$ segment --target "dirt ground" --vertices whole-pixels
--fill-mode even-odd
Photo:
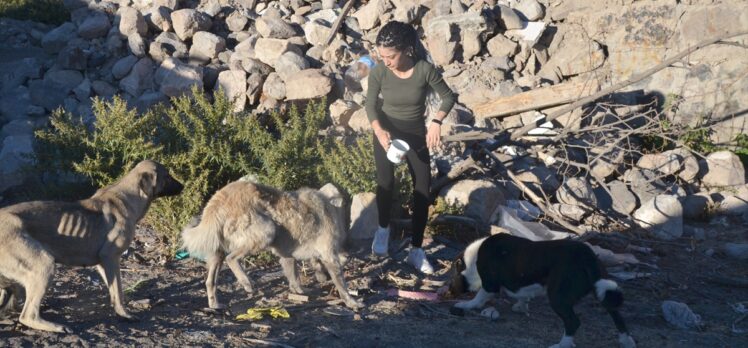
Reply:
[[[331,283],[318,284],[310,270],[303,274],[303,283],[308,290],[309,302],[297,304],[286,299],[288,291],[278,265],[271,261],[264,266],[246,265],[257,291],[250,297],[234,281],[233,275],[226,268],[220,273],[219,299],[229,304],[230,313],[212,313],[203,309],[207,304],[204,283],[205,270],[202,262],[190,259],[164,262],[160,252],[163,247],[149,230],[141,229],[123,263],[123,275],[129,307],[141,320],[133,323],[118,320],[109,304],[107,291],[95,270],[59,266],[53,283],[44,300],[41,314],[47,319],[69,325],[76,333],[67,335],[38,332],[19,325],[16,312],[0,320],[0,346],[282,346],[307,347],[546,347],[558,342],[562,334],[562,321],[552,312],[545,297],[532,300],[529,315],[512,312],[510,299],[501,295],[494,304],[501,314],[500,320],[491,321],[474,311],[462,317],[449,314],[449,309],[455,300],[428,303],[386,296],[386,290],[395,287],[408,290],[435,290],[445,278],[450,261],[459,251],[457,243],[442,244],[443,238],[428,241],[428,249],[438,273],[425,278],[416,276],[413,269],[403,262],[407,251],[397,249],[397,241],[391,244],[391,259],[375,259],[369,256],[367,243],[353,245],[346,271],[349,288],[357,290],[366,307],[356,315],[340,307]],[[650,253],[632,252],[640,261],[657,267],[643,265],[625,267],[630,271],[652,273],[648,277],[620,282],[626,299],[622,312],[639,347],[748,347],[748,318],[732,307],[741,302],[748,306],[747,288],[714,284],[711,279],[718,276],[745,278],[748,273],[748,262],[727,258],[719,249],[726,242],[748,242],[748,225],[738,220],[721,224],[689,225],[686,230],[706,237],[699,241],[691,237],[668,242],[619,235],[594,238],[591,242],[618,252],[629,252],[628,245],[652,248]],[[577,347],[615,347],[617,335],[612,321],[592,296],[588,296],[575,307],[583,323],[576,336]],[[664,299],[686,303],[704,322],[700,329],[678,330],[663,319],[661,306]],[[256,322],[234,320],[236,316],[252,306],[282,305],[291,314],[289,319],[265,318]]]

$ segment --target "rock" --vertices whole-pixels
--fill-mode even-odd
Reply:
[[[553,213],[571,220],[575,222],[581,222],[584,218],[588,211],[582,207],[578,205],[572,205],[561,203],[554,203],[549,206],[549,208]]]
[[[611,196],[610,199],[610,208],[619,213],[626,215],[630,214],[637,208],[637,197],[631,192],[626,184],[618,180],[614,180],[607,184]]]
[[[251,58],[247,58],[242,61],[241,66],[243,70],[250,74],[258,74],[264,76],[266,76],[273,72],[273,68],[270,66],[256,59]]]
[[[46,53],[53,54],[57,53],[62,50],[65,46],[77,36],[75,25],[69,22],[66,22],[44,35],[41,43],[42,47]]]
[[[189,55],[189,51],[187,45],[183,42],[180,39],[175,33],[167,32],[163,32],[154,39],[157,49],[162,51],[165,55],[161,57],[160,61],[170,56],[176,58],[187,58]],[[155,49],[153,43],[151,45],[151,49]],[[149,53],[153,56],[152,52]]]
[[[740,260],[748,260],[748,243],[725,243],[722,248],[726,255],[733,258]]]
[[[683,232],[683,210],[677,196],[673,195],[658,195],[643,204],[638,210],[634,212],[633,216],[637,224],[651,233],[654,237],[665,240],[673,240],[682,236]]]
[[[255,57],[264,63],[273,66],[280,56],[291,49],[288,40],[268,38],[258,38],[254,48],[255,52]]]
[[[260,98],[265,77],[265,75],[254,73],[255,74],[250,74],[247,80],[247,89],[246,94],[248,99],[247,101],[249,105],[256,105]]]
[[[682,168],[681,157],[676,154],[671,152],[666,153],[652,154],[645,154],[637,161],[637,167],[654,171],[666,175],[673,175]]]
[[[311,44],[317,46],[322,46],[325,44],[331,30],[331,26],[325,22],[319,21],[310,21],[304,24],[304,31],[305,39]]]
[[[371,126],[367,116],[365,108],[361,108],[353,113],[350,118],[348,122],[348,127],[352,129],[354,132],[361,133],[366,133],[371,130]]]
[[[139,34],[135,33],[128,36],[128,47],[131,53],[136,56],[143,58],[146,54],[146,44],[144,40]]]
[[[82,38],[89,40],[106,36],[111,27],[111,24],[107,15],[99,13],[92,15],[87,17],[79,27],[78,26],[77,34]]]
[[[721,214],[736,216],[741,216],[748,213],[748,185],[744,185],[735,190],[722,192],[717,194],[723,198],[717,202],[716,210]]]
[[[408,0],[392,0],[394,8],[394,20],[406,23],[411,23],[420,17],[422,5],[414,1]]]
[[[334,126],[347,126],[354,112],[360,109],[362,107],[357,104],[353,102],[341,99],[337,99],[329,106],[329,110],[331,119]]]
[[[296,52],[289,51],[282,54],[275,64],[275,69],[276,71],[284,81],[287,81],[295,76],[295,74],[302,70],[309,68],[309,64],[304,57]]]
[[[246,102],[247,80],[247,75],[245,71],[241,70],[226,70],[218,73],[217,87],[223,90],[228,99],[234,102],[233,112],[239,112],[243,110]]]
[[[73,89],[73,92],[78,100],[82,102],[86,101],[90,98],[91,94],[91,83],[89,79],[88,78],[84,78],[84,80],[77,86]]]
[[[713,204],[712,198],[709,194],[705,193],[698,193],[693,195],[688,195],[684,197],[679,197],[683,210],[683,214],[684,218],[689,219],[701,219],[706,216],[708,207]]]
[[[227,26],[230,31],[235,32],[239,32],[243,31],[247,24],[249,20],[241,11],[235,10],[227,17],[225,21]]]
[[[426,44],[435,64],[438,66],[445,66],[449,64],[454,60],[457,50],[458,42],[453,39],[452,35],[448,32],[437,31],[429,34],[426,38]]]
[[[333,82],[330,78],[322,74],[320,69],[305,69],[296,74],[294,78],[289,80],[286,84],[286,99],[290,100],[311,99],[326,96],[332,90]]]
[[[664,152],[669,154],[672,153],[681,158],[681,164],[682,162],[681,170],[677,173],[678,177],[686,182],[693,182],[697,177],[700,171],[700,167],[698,159],[688,150],[683,148],[672,150]]]
[[[157,32],[170,32],[173,28],[171,21],[171,11],[169,8],[162,6],[155,8],[151,11],[150,15],[146,16],[146,21],[152,29],[153,29]]]
[[[585,33],[575,26],[562,26],[563,30],[561,35],[557,34],[549,53],[551,57],[542,67],[538,73],[539,76],[547,77],[558,72],[560,76],[565,77],[576,75],[594,70],[602,66],[605,61],[605,54],[601,46],[598,42],[588,39]],[[557,39],[560,43],[556,44]]]
[[[522,29],[514,29],[505,31],[504,33],[507,37],[512,38],[516,40],[521,40],[527,47],[531,47],[535,45],[541,37],[547,28],[547,24],[545,22],[535,21],[533,22],[525,22]]]
[[[167,58],[162,63],[156,72],[156,83],[160,85],[160,91],[164,94],[170,97],[177,97],[189,92],[192,86],[197,86],[198,90],[203,88],[203,76],[202,67],[185,64],[173,58]]]
[[[32,104],[31,90],[22,84],[12,89],[9,89],[2,93],[0,93],[0,120],[4,122],[27,118],[28,113],[28,105]],[[43,83],[39,80],[35,80],[30,86],[37,85],[37,88],[42,89]],[[60,105],[59,104],[67,93],[63,93],[56,105]]]
[[[448,39],[455,33],[459,34],[460,39],[459,43],[462,48],[462,56],[463,62],[467,62],[481,51],[482,45],[482,36],[489,28],[486,18],[479,12],[467,12],[462,14],[442,16],[431,19],[426,26],[425,33],[428,38],[433,35],[441,38]],[[430,41],[430,45],[435,43]],[[444,49],[439,50],[444,52]]]
[[[87,66],[87,57],[83,50],[79,47],[70,45],[64,48],[59,54],[57,58],[57,62],[61,69],[79,70],[85,70]]]
[[[273,72],[267,76],[263,85],[262,90],[263,95],[265,95],[277,100],[283,100],[286,96],[286,86],[283,81],[277,73]]]
[[[504,193],[496,184],[489,180],[470,180],[461,180],[447,186],[440,191],[439,196],[443,197],[448,204],[456,204],[464,207],[464,216],[470,217],[483,224],[489,225],[492,216],[498,205],[504,205],[506,201]]]
[[[709,187],[738,186],[746,184],[745,177],[745,170],[739,157],[730,151],[719,151],[708,155],[706,158],[706,172],[702,178],[703,184]]]
[[[535,21],[543,18],[544,14],[544,10],[542,5],[536,0],[521,0],[515,5],[515,9],[524,16],[526,20],[531,21]]]
[[[136,97],[140,96],[143,91],[154,87],[154,72],[153,74],[154,65],[152,59],[145,57],[147,58],[141,58],[132,68],[129,74],[119,82],[119,88]]]
[[[204,13],[191,9],[183,9],[172,12],[171,17],[171,21],[175,32],[181,41],[192,37],[196,33],[200,31],[206,31],[210,29],[212,23],[209,17]]]
[[[391,3],[387,0],[372,0],[365,5],[360,7],[351,15],[358,20],[360,28],[364,30],[370,30],[378,25],[383,14],[391,9]]]
[[[9,62],[0,62],[0,95],[4,91],[10,91],[27,82],[28,79],[36,79],[41,77],[44,69],[42,61],[44,54],[43,50],[37,48],[29,51],[33,52],[32,55],[40,55],[40,57],[32,56],[19,59],[15,59]]]
[[[257,31],[263,38],[286,39],[296,35],[296,31],[293,26],[292,26],[281,18],[262,16],[255,21],[255,27]]]
[[[113,96],[113,95],[117,93],[117,89],[109,84],[108,82],[100,80],[94,80],[91,85],[93,92],[97,95],[105,98],[109,98]]]
[[[645,169],[632,168],[626,171],[623,176],[623,180],[630,185],[631,189],[638,198],[640,202],[645,202],[657,195],[667,193],[681,195],[679,191],[682,190],[676,186],[667,184],[659,178],[658,174],[652,171]]]
[[[203,31],[199,31],[194,34],[191,47],[189,53],[189,57],[201,62],[208,62],[217,57],[219,52],[225,50],[226,46],[225,39],[209,32]]]
[[[376,202],[376,194],[369,192],[365,192],[363,193],[358,193],[353,195],[350,210],[350,220],[351,222],[349,234],[350,238],[355,239],[372,239],[378,227],[378,212]]]
[[[515,42],[501,34],[497,34],[487,42],[487,48],[491,56],[495,58],[504,56],[511,57],[517,53],[519,49],[519,45]]]
[[[129,36],[133,34],[137,34],[143,36],[147,34],[147,25],[143,16],[140,11],[134,8],[128,7],[120,7],[119,12],[120,19],[119,24],[119,31],[122,35]]]
[[[597,207],[597,200],[593,190],[590,184],[586,179],[582,178],[571,177],[566,179],[556,193],[556,196],[559,202],[571,205],[583,206],[591,208]]]
[[[147,92],[138,97],[135,103],[135,106],[138,111],[142,113],[146,112],[153,107],[159,104],[166,104],[169,102],[169,98],[165,95],[159,91],[153,91],[151,92]]]
[[[21,184],[24,179],[24,175],[21,169],[23,166],[31,164],[31,155],[33,155],[33,148],[34,136],[30,134],[28,135],[11,135],[4,138],[2,144],[0,151],[0,163],[4,163],[0,168],[0,192],[4,191],[11,187]]]
[[[525,23],[515,11],[509,7],[504,5],[498,5],[500,13],[500,17],[499,22],[504,28],[508,30],[517,29],[522,29]]]
[[[129,55],[122,58],[115,63],[112,67],[111,71],[113,78],[120,79],[127,75],[130,71],[133,66],[138,60],[138,58],[132,55]]]

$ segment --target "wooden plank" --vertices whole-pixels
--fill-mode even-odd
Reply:
[[[481,118],[496,117],[510,115],[532,110],[537,110],[568,103],[575,101],[599,91],[599,83],[595,79],[587,81],[569,82],[548,87],[531,90],[507,97],[500,98],[486,103],[479,104],[472,108],[475,118]]]

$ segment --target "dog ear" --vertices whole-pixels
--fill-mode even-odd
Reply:
[[[140,174],[139,183],[139,187],[140,193],[144,198],[153,197],[155,193],[156,189],[156,177],[155,173],[148,172],[144,172]]]

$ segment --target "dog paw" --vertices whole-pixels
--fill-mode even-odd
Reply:
[[[217,303],[217,302],[213,304],[209,304],[209,309],[216,310],[222,310],[226,308],[226,305],[225,305],[221,303]]]
[[[309,290],[305,288],[300,286],[290,286],[289,288],[290,292],[295,294],[302,295],[307,291]]]
[[[140,318],[138,316],[125,312],[126,313],[118,314],[120,318],[128,322],[135,322],[140,321]]]

